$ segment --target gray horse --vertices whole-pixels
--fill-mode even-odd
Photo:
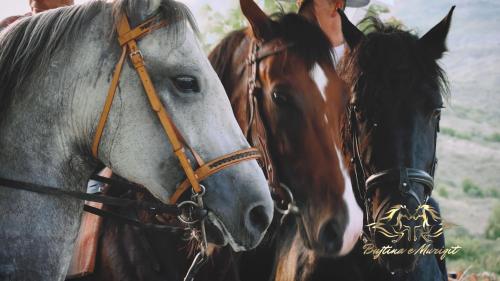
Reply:
[[[113,3],[99,1],[80,6],[58,9],[21,20],[0,33],[0,177],[84,192],[87,179],[101,162],[122,177],[144,186],[159,199],[166,203],[177,185],[185,176],[156,116],[149,105],[137,73],[129,62],[125,63],[119,86],[101,142],[98,159],[93,159],[90,148],[96,125],[102,109],[113,71],[121,51],[116,39],[115,26],[118,15],[127,13],[132,26],[136,26],[155,13],[169,22],[168,26],[155,31],[138,41],[151,77],[160,97],[185,139],[203,158],[208,160],[249,146],[234,119],[228,99],[220,82],[197,41],[195,23],[186,7],[170,0],[120,0]],[[82,213],[82,202],[69,199],[0,187],[0,280],[63,280],[66,273]],[[256,161],[247,161],[224,170],[204,181],[207,190],[204,201],[209,211],[208,241],[219,245],[230,244],[234,250],[247,250],[255,247],[260,241],[272,218],[273,205],[265,178]]]

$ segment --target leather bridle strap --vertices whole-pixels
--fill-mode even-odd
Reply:
[[[249,149],[240,150],[213,160],[198,168],[195,172],[195,176],[197,180],[201,181],[213,174],[228,167],[244,161],[257,159],[261,157],[260,153],[257,149],[253,148],[247,148]],[[170,197],[170,202],[173,203],[177,202],[181,195],[190,187],[190,183],[186,180],[180,184],[174,194]]]
[[[262,155],[260,162],[270,186],[273,199],[280,202],[282,206],[287,206],[291,202],[287,202],[287,192],[282,189],[274,168],[273,161],[269,152],[265,135],[259,134],[259,125],[262,121],[260,114],[258,98],[256,94],[257,89],[261,87],[259,84],[259,65],[261,61],[286,51],[296,45],[292,43],[281,43],[273,48],[268,48],[264,49],[264,45],[272,42],[262,42],[252,41],[248,58],[245,62],[245,66],[250,68],[248,80],[248,96],[249,118],[248,127],[245,133],[245,135],[251,144],[252,145],[260,148]]]
[[[62,196],[82,200],[101,203],[112,206],[128,208],[135,208],[159,214],[167,214],[176,216],[181,215],[182,211],[177,205],[169,205],[161,203],[157,203],[144,201],[140,201],[103,195],[84,193],[82,192],[47,186],[31,183],[0,178],[0,186],[1,186],[43,194],[49,195]]]
[[[227,167],[249,160],[254,160],[260,158],[258,150],[251,148],[240,150],[218,158],[205,164],[199,155],[191,148],[186,144],[165,108],[162,104],[145,66],[145,62],[136,40],[154,30],[167,25],[166,21],[157,21],[157,17],[152,18],[132,30],[126,16],[122,16],[117,26],[118,40],[122,48],[122,54],[115,70],[103,111],[98,124],[92,147],[93,156],[97,158],[98,150],[100,141],[111,107],[118,84],[125,59],[126,54],[129,54],[130,60],[138,74],[152,109],[156,114],[171,144],[174,153],[177,157],[186,175],[186,179],[170,199],[170,203],[176,203],[184,191],[191,187],[195,193],[203,193],[200,181],[217,172]],[[195,171],[191,165],[190,161],[185,152],[185,146],[189,149],[200,167]]]

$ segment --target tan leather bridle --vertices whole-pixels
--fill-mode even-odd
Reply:
[[[177,157],[187,177],[178,187],[170,199],[171,204],[175,204],[186,190],[192,187],[194,193],[199,194],[204,192],[203,188],[199,182],[223,169],[237,164],[244,161],[257,159],[262,156],[257,149],[251,148],[239,150],[219,157],[207,163],[205,163],[198,153],[187,144],[162,104],[148,73],[146,68],[144,59],[140,50],[137,44],[137,40],[155,30],[168,25],[165,20],[159,20],[156,16],[147,20],[132,30],[126,15],[121,17],[117,26],[118,40],[122,50],[120,58],[116,66],[102,113],[97,126],[92,146],[92,154],[97,159],[100,142],[109,114],[120,78],[121,73],[126,56],[128,54],[131,62],[136,70],[141,81],[152,110],[156,113],[161,124],[172,147],[174,153]],[[188,148],[198,165],[198,169],[194,170],[184,148]]]

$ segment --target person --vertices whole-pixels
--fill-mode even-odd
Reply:
[[[359,8],[369,4],[370,0],[297,0],[297,4],[299,8],[299,13],[309,19],[316,21],[329,40],[334,50],[337,61],[344,53],[345,49],[344,44],[344,40],[342,32],[342,27],[340,15],[338,14],[337,9],[341,9],[343,10],[347,7]]]
[[[29,4],[32,11],[22,15],[12,16],[7,18],[0,21],[0,30],[5,28],[19,19],[28,16],[34,15],[48,10],[66,6],[74,5],[74,0],[29,0]]]

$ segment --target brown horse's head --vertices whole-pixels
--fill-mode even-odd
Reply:
[[[299,15],[289,14],[281,16],[275,20],[269,17],[252,1],[241,0],[241,5],[244,14],[251,24],[251,28],[234,32],[225,38],[210,54],[209,58],[222,81],[230,99],[238,121],[250,142],[261,149],[267,157],[264,166],[278,201],[291,199],[288,195],[289,188],[298,208],[295,230],[287,232],[292,236],[300,235],[303,245],[321,255],[333,256],[347,253],[358,238],[362,227],[362,215],[353,195],[350,178],[340,148],[339,130],[340,120],[347,103],[343,90],[343,84],[333,69],[333,58],[328,40],[319,28]]]

